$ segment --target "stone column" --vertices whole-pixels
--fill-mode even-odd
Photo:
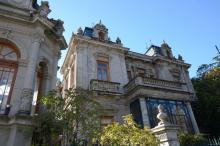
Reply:
[[[59,50],[58,52],[54,54],[53,67],[53,71],[51,73],[51,88],[49,89],[56,89],[57,76],[58,64],[58,60],[59,60],[61,56],[61,52]]]
[[[192,123],[195,133],[198,134],[200,133],[199,130],[197,123],[194,116],[193,110],[192,110],[190,102],[188,102],[186,103],[189,113]]]
[[[68,67],[68,90],[71,86],[71,80],[72,82],[71,75],[71,67]]]
[[[19,110],[19,114],[30,114],[31,107],[32,103],[34,83],[35,82],[36,68],[39,51],[41,40],[42,42],[42,37],[38,36],[36,36],[33,41],[32,43],[32,47],[31,51],[29,55],[29,62],[27,66],[27,70],[25,75],[25,79],[23,89],[21,95],[21,101]]]
[[[146,104],[146,102],[145,97],[144,99],[143,97],[139,99],[141,110],[143,122],[144,126],[146,126],[150,127],[149,117],[148,116],[148,112]]]

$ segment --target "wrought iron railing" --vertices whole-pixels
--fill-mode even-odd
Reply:
[[[93,78],[90,82],[90,90],[96,91],[100,91],[108,93],[121,93],[119,94],[123,93],[122,86],[121,88],[120,83],[115,82],[105,81],[94,79]]]

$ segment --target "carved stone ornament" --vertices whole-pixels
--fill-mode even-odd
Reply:
[[[21,95],[21,101],[19,110],[19,114],[30,114],[31,107],[33,95],[33,90],[28,88],[24,88]]]
[[[97,60],[99,60],[102,61],[100,60],[105,61],[111,61],[112,57],[108,54],[104,52],[97,52],[95,53],[94,54],[94,55],[96,59]]]
[[[118,44],[122,44],[121,39],[118,37],[117,36],[116,43]]]
[[[165,125],[169,124],[168,117],[164,110],[163,106],[161,105],[162,104],[158,105],[158,110],[159,114],[158,112],[157,117],[160,121],[158,124],[159,125]]]
[[[58,19],[55,24],[54,28],[56,32],[57,37],[58,36],[62,36],[64,31],[65,30],[63,26],[64,22],[62,20]]]
[[[81,27],[79,27],[77,31],[77,35],[83,35],[83,31]]]
[[[39,9],[39,13],[41,17],[46,18],[47,18],[48,15],[51,11],[49,7],[49,3],[47,1],[43,1],[42,0],[41,5]]]
[[[179,54],[178,56],[178,60],[183,61],[183,57]]]

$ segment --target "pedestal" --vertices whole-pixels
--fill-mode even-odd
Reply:
[[[169,124],[161,124],[163,125],[159,125],[152,129],[151,129],[153,133],[154,133],[160,142],[160,146],[180,146],[180,145],[177,135],[179,128],[179,126],[177,126]]]
[[[19,115],[13,116],[12,117],[0,115],[0,145],[3,146],[30,146],[31,144],[33,130],[36,125],[37,124],[33,122],[33,117],[29,116],[23,116]]]

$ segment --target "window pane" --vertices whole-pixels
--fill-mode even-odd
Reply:
[[[16,52],[12,49],[5,46],[1,46],[0,53],[0,58],[3,58],[8,60],[12,60],[16,61],[17,60],[17,56]]]
[[[102,70],[102,80],[107,80],[107,70]]]
[[[101,69],[98,69],[98,79],[101,80],[102,80],[102,73]]]
[[[108,79],[108,63],[100,62],[98,62],[97,76],[99,80],[103,80],[107,81]]]
[[[6,106],[10,91],[13,79],[14,73],[14,69],[6,68],[2,68],[1,66],[0,71],[0,108],[1,110],[5,108],[5,106]]]

